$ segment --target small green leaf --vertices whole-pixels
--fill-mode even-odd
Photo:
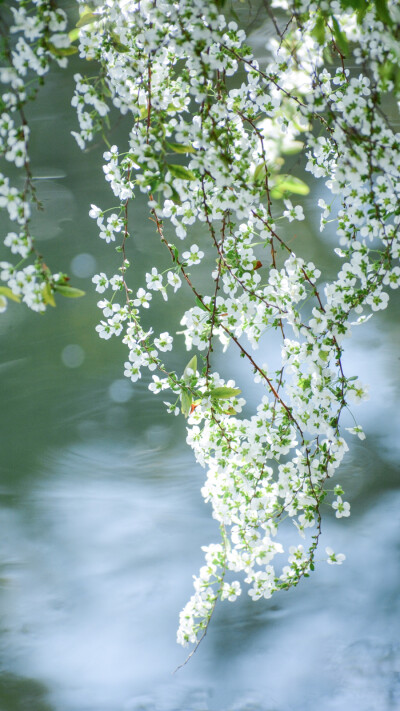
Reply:
[[[196,373],[197,369],[197,357],[198,356],[194,355],[185,367],[183,376],[187,378],[189,375],[187,371],[190,370],[194,372],[192,373]]]
[[[316,21],[315,25],[311,33],[312,37],[317,41],[320,46],[324,45],[325,39],[325,19],[323,15],[319,14]]]
[[[47,42],[47,48],[54,56],[59,57],[64,57],[72,55],[78,53],[78,47],[72,45],[68,47],[57,47],[53,44],[51,42]]]
[[[56,307],[56,303],[54,297],[53,292],[49,283],[47,281],[42,288],[42,292],[44,303],[49,305],[53,307]]]
[[[346,9],[351,8],[354,10],[359,10],[364,6],[368,7],[369,1],[370,0],[341,0],[341,4],[342,8]]]
[[[173,253],[174,257],[174,261],[176,261],[176,263],[179,259],[179,252],[177,248],[174,244],[171,243],[168,245],[171,250]]]
[[[148,185],[150,194],[151,193],[157,192],[156,191],[162,183],[162,177],[158,176],[157,175]]]
[[[68,298],[77,298],[85,295],[85,292],[79,289],[66,285],[54,284],[54,291]]]
[[[209,309],[206,308],[206,307],[198,297],[196,297],[196,302],[197,306],[203,310],[204,311],[208,313],[209,313]]]
[[[357,11],[357,22],[360,26],[361,25],[365,16],[367,12],[370,8],[370,3],[367,1],[363,0],[359,0],[359,5]],[[352,1],[356,2],[356,0]]]
[[[196,180],[196,176],[192,171],[185,167],[180,165],[170,164],[167,166],[172,176],[179,179],[186,180]]]
[[[184,416],[187,417],[189,415],[192,403],[192,395],[183,389],[180,396],[181,400],[181,410]]]
[[[388,80],[392,79],[395,75],[395,67],[394,63],[389,60],[387,60],[387,61],[380,64],[378,68],[379,75],[381,79]]]
[[[190,145],[186,145],[175,143],[166,142],[166,144],[170,149],[176,153],[180,154],[195,153],[196,149],[192,146]]]
[[[323,58],[325,63],[328,64],[332,64],[333,62],[333,58],[331,50],[329,45],[326,45],[323,49]]]
[[[0,287],[0,295],[1,295],[11,300],[19,303],[21,300],[21,298],[12,292],[12,290],[8,287]]]
[[[237,396],[241,393],[241,389],[224,386],[220,386],[212,389],[205,394],[209,395],[213,399],[220,399],[222,400],[227,399],[231,399]]]
[[[93,12],[89,11],[84,13],[80,16],[80,18],[76,24],[76,28],[80,28],[86,25],[90,24],[97,19],[97,17]]]
[[[68,33],[68,37],[71,43],[75,42],[79,37],[80,31],[79,33],[79,28],[74,28]]]
[[[266,168],[264,163],[259,163],[255,168],[253,174],[253,181],[256,183],[263,183],[265,180],[266,172]]]
[[[386,0],[374,0],[375,7],[377,16],[384,24],[391,26],[393,22],[389,13]]]
[[[112,45],[117,51],[121,53],[125,53],[130,51],[130,48],[122,43],[121,43],[120,39],[118,35],[114,33],[111,33],[111,41]]]
[[[275,178],[275,183],[271,191],[271,197],[275,199],[279,199],[283,197],[286,192],[301,195],[308,195],[310,191],[309,186],[303,181],[293,176],[287,175],[282,175]]]
[[[341,29],[339,24],[336,18],[332,15],[333,31],[336,45],[341,54],[348,57],[349,51],[349,44],[346,36]]]

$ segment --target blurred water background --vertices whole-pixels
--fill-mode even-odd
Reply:
[[[97,270],[112,273],[120,261],[113,250],[98,239],[95,223],[87,217],[90,203],[111,207],[112,197],[102,177],[102,144],[90,149],[83,158],[68,131],[77,128],[70,101],[79,60],[72,59],[68,71],[54,71],[28,113],[33,133],[32,148],[34,172],[45,211],[35,217],[34,228],[49,267],[70,273],[74,285],[87,291],[84,301],[57,299],[57,307],[40,317],[13,303],[0,320],[1,435],[0,530],[0,711],[383,711],[400,709],[399,428],[399,376],[400,331],[396,293],[388,310],[356,330],[347,345],[345,368],[370,384],[371,398],[355,411],[368,436],[366,442],[354,441],[338,476],[352,505],[352,518],[338,522],[327,507],[321,542],[348,556],[341,568],[319,563],[316,572],[293,591],[254,604],[245,593],[235,604],[221,603],[206,638],[188,665],[173,675],[186,653],[174,642],[179,611],[192,592],[192,576],[203,562],[200,546],[218,539],[217,527],[199,493],[204,476],[185,443],[185,422],[167,415],[160,399],[148,392],[146,381],[133,385],[123,377],[124,346],[115,340],[101,342],[94,330],[99,314],[90,279]],[[307,219],[292,232],[301,253],[327,269],[334,268],[332,234],[320,232],[312,194],[303,200]],[[129,247],[135,274],[144,274],[161,248],[140,196],[131,209],[134,239]],[[254,14],[252,42],[262,62],[266,60],[264,47],[269,30]],[[176,318],[160,300],[156,329],[172,328]],[[127,123],[112,128],[111,141],[119,142]],[[239,382],[241,361],[233,354],[230,366]],[[181,367],[189,360],[182,343]],[[293,163],[293,170],[301,177],[301,164]],[[201,244],[199,227],[191,238]],[[249,384],[251,401],[257,387]]]

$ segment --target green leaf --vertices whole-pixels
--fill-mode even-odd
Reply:
[[[192,403],[192,395],[186,391],[182,389],[180,397],[181,401],[181,410],[184,416],[187,417],[189,415]]]
[[[79,28],[73,28],[68,34],[69,39],[71,43],[75,42],[79,37],[80,31],[79,33]]]
[[[121,53],[125,53],[130,51],[130,48],[122,43],[121,42],[119,36],[115,33],[111,33],[111,43],[112,45],[117,51]]]
[[[333,57],[329,45],[326,45],[323,49],[323,58],[325,63],[328,64],[332,64],[333,62]]]
[[[184,180],[196,180],[196,176],[192,171],[185,167],[180,165],[170,164],[167,167],[173,177]]]
[[[393,22],[389,13],[386,0],[374,0],[375,7],[377,16],[384,24],[391,26]]]
[[[190,369],[194,373],[196,373],[197,369],[197,357],[195,354],[191,359],[186,366],[184,370],[183,376],[187,378],[189,375],[187,371]]]
[[[380,64],[378,68],[379,75],[381,79],[390,80],[391,78],[392,80],[395,75],[395,67],[394,63],[389,60],[387,60],[387,61]]]
[[[80,17],[80,18],[76,24],[76,28],[80,28],[89,24],[90,24],[98,18],[93,12],[89,11],[88,12],[84,12]]]
[[[369,0],[341,0],[341,7],[344,9],[352,8],[354,10],[359,10],[363,8],[364,7],[368,7],[369,2],[367,1]]]
[[[264,163],[259,163],[255,168],[253,174],[253,181],[256,183],[263,183],[265,180],[266,172],[266,168]]]
[[[47,281],[42,288],[42,292],[44,303],[53,306],[51,307],[56,307],[56,303],[54,297],[53,292],[49,283]]]
[[[59,57],[64,57],[72,55],[78,53],[78,47],[72,45],[68,47],[57,47],[53,44],[51,42],[47,42],[47,48],[54,56]]]
[[[209,309],[206,308],[206,307],[198,297],[196,297],[196,302],[197,306],[203,310],[204,311],[208,313],[209,313]]]
[[[370,8],[370,2],[368,1],[363,0],[359,0],[359,6],[357,10],[357,22],[360,26],[361,25],[365,16],[367,12]],[[352,0],[355,4],[358,0]]]
[[[241,393],[241,389],[224,386],[220,386],[212,389],[205,394],[209,395],[213,399],[220,399],[222,400],[227,399],[231,399],[237,396]]]
[[[19,303],[21,300],[21,298],[12,292],[12,290],[8,287],[0,287],[0,295],[1,295],[11,300]]]
[[[156,191],[162,183],[163,181],[162,177],[158,176],[157,175],[148,185],[150,194]]]
[[[308,195],[310,191],[309,186],[303,181],[293,176],[287,175],[277,176],[274,186],[271,191],[271,197],[274,199],[279,199],[283,197],[286,192],[301,195]]]
[[[316,21],[315,25],[311,33],[312,37],[317,41],[319,45],[323,45],[325,41],[325,17],[321,14],[319,14]]]
[[[195,153],[196,149],[192,146],[190,145],[186,145],[175,143],[166,142],[166,144],[170,149],[176,153],[180,154]]]
[[[168,245],[171,250],[173,253],[174,257],[174,261],[178,262],[179,258],[179,252],[177,248],[174,244],[171,243]]]
[[[348,57],[349,51],[349,44],[345,34],[342,31],[338,22],[334,16],[332,16],[333,30],[336,45],[341,54]]]
[[[68,298],[77,298],[85,295],[85,292],[79,289],[65,285],[55,284],[53,290]]]

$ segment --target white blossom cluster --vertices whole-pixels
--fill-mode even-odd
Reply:
[[[167,275],[150,265],[143,284],[133,291],[128,285],[125,260],[119,277],[95,276],[94,281],[102,294],[109,283],[115,293],[98,304],[105,316],[98,329],[101,336],[121,335],[130,351],[124,374],[136,382],[145,367],[154,373],[149,389],[155,393],[171,390],[176,399],[166,402],[169,411],[178,414],[178,404],[188,419],[187,441],[208,476],[202,492],[221,528],[221,542],[205,546],[205,564],[194,580],[194,593],[180,615],[178,642],[197,644],[205,632],[218,599],[237,600],[243,579],[253,600],[270,597],[275,591],[293,586],[312,569],[321,532],[321,507],[329,502],[338,518],[350,516],[350,504],[342,499],[343,488],[328,485],[348,448],[340,428],[341,410],[369,395],[357,377],[345,377],[341,360],[343,341],[352,327],[387,305],[389,289],[399,285],[399,193],[400,135],[395,133],[378,105],[385,86],[379,68],[384,61],[398,61],[384,25],[371,8],[359,24],[350,10],[344,14],[338,3],[274,2],[274,7],[297,11],[300,23],[290,22],[280,36],[270,42],[271,63],[261,68],[244,42],[244,33],[205,0],[129,0],[121,5],[116,2],[98,3],[90,22],[81,30],[80,55],[101,62],[103,82],[97,101],[103,102],[105,84],[115,107],[133,118],[127,147],[114,146],[105,155],[104,174],[118,203],[110,217],[94,205],[90,214],[99,221],[100,237],[112,242],[121,233],[124,258],[128,233],[128,206],[136,191],[146,194],[157,234],[172,259]],[[332,193],[330,203],[320,199],[322,230],[328,220],[336,220],[339,245],[335,252],[343,261],[335,281],[321,283],[321,270],[295,253],[285,242],[285,221],[304,221],[303,207],[288,199],[287,192],[300,192],[291,176],[281,176],[282,154],[301,149],[306,144],[307,168]],[[197,303],[181,315],[186,347],[203,359],[203,369],[192,358],[182,377],[167,368],[159,354],[172,348],[172,336],[165,332],[158,337],[140,327],[140,312],[154,304],[157,290],[167,302],[185,281],[192,290]],[[226,382],[211,365],[214,339],[238,349],[260,389],[260,400],[253,415],[241,415],[246,403],[233,381]],[[282,335],[281,368],[273,372],[265,359],[261,339],[271,327]],[[211,292],[205,295],[196,287],[193,267],[214,251]],[[343,42],[354,42],[359,71],[352,74],[343,66]],[[342,63],[332,74],[324,66],[324,49],[334,45]],[[197,221],[204,224],[203,242],[192,245],[190,226]],[[326,547],[327,563],[340,565],[346,556]],[[118,282],[127,300],[124,306],[113,302]],[[241,68],[246,76],[231,89],[229,78]],[[87,126],[81,121],[78,143],[87,141]],[[365,437],[361,427],[348,428],[349,433]],[[268,246],[269,257],[260,256],[259,245]],[[176,245],[183,239],[188,245],[182,253]]]
[[[35,250],[33,237],[30,232],[30,222],[32,206],[36,207],[37,200],[29,157],[30,130],[24,110],[26,103],[35,97],[39,81],[48,72],[53,59],[62,67],[66,66],[68,58],[64,55],[71,43],[66,31],[67,19],[65,11],[56,8],[52,0],[35,0],[31,9],[23,2],[18,2],[16,7],[9,7],[10,20],[9,37],[2,36],[0,77],[1,88],[0,109],[0,157],[5,165],[0,172],[0,208],[5,211],[10,227],[3,240],[5,245],[17,259],[18,262],[0,261],[0,278],[7,286],[0,286],[0,311],[6,310],[8,298],[18,301],[22,300],[32,310],[40,312],[46,310],[46,304],[52,302],[51,285],[60,275],[52,275]],[[13,181],[5,173],[10,170],[10,164],[14,165],[22,175]]]
[[[130,117],[131,128],[124,146],[112,145],[104,154],[104,175],[114,197],[112,208],[91,205],[90,216],[97,221],[100,238],[122,253],[119,274],[99,273],[93,279],[103,317],[96,328],[101,338],[121,337],[128,348],[124,374],[135,383],[147,369],[151,374],[150,392],[162,394],[169,413],[187,416],[187,442],[208,475],[201,491],[221,529],[221,541],[205,546],[205,563],[194,580],[194,593],[180,615],[178,642],[197,644],[206,631],[218,599],[236,601],[245,582],[251,599],[270,598],[274,592],[294,586],[314,569],[324,507],[333,510],[337,519],[348,517],[351,511],[341,486],[330,483],[348,448],[341,423],[342,410],[368,397],[367,387],[342,369],[343,343],[353,327],[387,306],[390,292],[400,283],[399,198],[400,137],[381,108],[385,92],[395,91],[400,59],[392,28],[399,19],[395,2],[374,2],[357,14],[348,1],[344,11],[339,1],[276,0],[270,5],[288,13],[284,21],[274,18],[277,36],[267,43],[271,61],[264,67],[254,58],[242,30],[206,0],[98,0],[90,5],[80,0],[79,56],[90,61],[90,78],[78,73],[73,101],[80,128],[73,134],[82,149],[106,125],[111,107]],[[283,171],[284,155],[303,150],[308,170],[319,181],[325,198],[315,197],[321,212],[321,229],[333,221],[337,232],[337,276],[329,282],[316,264],[295,253],[287,237],[289,223],[305,222],[307,215],[294,197],[308,193],[306,184]],[[150,260],[145,275],[129,277],[133,199],[140,192],[146,197],[156,240],[163,244],[170,265],[166,269]],[[178,309],[185,285],[181,322],[185,344],[191,358],[182,374],[172,369],[174,351],[183,346],[181,338],[142,325],[142,314],[170,298]],[[259,389],[258,405],[251,412],[237,384],[214,370],[216,341],[230,354],[236,349]],[[274,330],[281,336],[278,368],[271,357],[268,336]],[[197,265],[211,264],[208,288],[197,279]],[[341,564],[346,556],[326,546],[328,564]],[[356,70],[345,67],[350,47],[355,58]],[[363,440],[362,427],[355,425],[346,430]],[[192,238],[192,225],[202,226],[202,238]],[[191,307],[184,306],[188,291],[193,297]],[[19,236],[7,237],[11,249]]]

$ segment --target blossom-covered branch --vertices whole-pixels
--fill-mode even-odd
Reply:
[[[341,353],[352,328],[387,306],[390,289],[400,285],[399,196],[400,135],[395,133],[382,109],[382,96],[399,88],[400,60],[396,47],[398,8],[391,2],[275,0],[269,10],[277,36],[268,42],[269,64],[261,66],[245,43],[245,32],[221,14],[219,6],[204,0],[99,0],[88,7],[82,1],[78,49],[82,60],[91,60],[91,79],[77,73],[74,103],[80,125],[74,136],[83,149],[104,126],[111,106],[130,118],[130,132],[123,145],[113,145],[104,153],[104,173],[114,198],[112,207],[92,206],[89,215],[98,222],[99,237],[122,253],[120,273],[94,276],[102,317],[96,329],[102,338],[121,337],[128,348],[124,374],[135,383],[147,368],[152,374],[151,392],[162,393],[169,412],[187,417],[187,442],[208,474],[202,492],[220,526],[221,540],[204,546],[205,563],[194,580],[194,593],[180,615],[178,642],[197,644],[204,636],[218,599],[236,601],[244,582],[252,599],[269,598],[277,591],[290,588],[313,570],[322,528],[323,504],[332,506],[338,518],[349,516],[350,506],[340,485],[330,483],[348,448],[340,423],[343,410],[367,397],[367,389],[356,377],[344,372]],[[288,223],[305,220],[304,209],[295,199],[310,192],[305,183],[284,170],[285,154],[303,152],[307,170],[322,188],[315,201],[321,210],[321,228],[336,222],[338,272],[333,280],[293,249],[287,238]],[[144,194],[154,227],[154,241],[163,244],[169,268],[151,262],[142,277],[128,260],[137,193]],[[182,340],[166,331],[158,334],[142,325],[142,312],[158,305],[160,297],[178,310],[182,302],[175,294],[186,285],[192,296],[191,306],[181,312],[184,340],[191,357],[182,374],[172,368],[174,352],[183,350]],[[218,343],[244,360],[239,384],[225,376],[223,356],[218,355],[219,373],[215,353]],[[251,376],[258,385],[260,398],[252,412],[242,395]],[[212,264],[207,288],[197,276],[197,265]],[[341,564],[345,557],[326,547],[329,564]],[[268,362],[276,337],[268,339],[274,330],[281,340],[278,353]],[[201,239],[193,240],[192,231],[195,223],[201,226]],[[358,70],[346,68],[350,49]],[[363,438],[362,428],[356,425],[348,431]],[[98,74],[93,79],[93,64],[97,62]]]

